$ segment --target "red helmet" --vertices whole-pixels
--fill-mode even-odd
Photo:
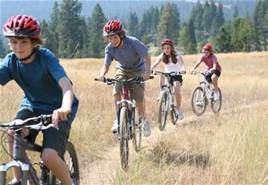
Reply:
[[[104,25],[103,30],[103,36],[107,36],[117,34],[124,32],[122,24],[119,20],[111,20],[109,21]]]
[[[213,50],[213,45],[211,43],[207,43],[203,46],[202,51],[207,51],[212,52]]]
[[[3,28],[3,32],[4,36],[9,36],[14,37],[12,36],[21,37],[27,37],[35,39],[39,39],[41,34],[41,31],[40,26],[37,20],[36,21],[33,17],[25,15],[16,15],[18,16],[13,16],[8,19]]]
[[[165,45],[169,45],[173,47],[174,45],[173,41],[170,39],[167,38],[165,39],[161,42],[161,46]]]

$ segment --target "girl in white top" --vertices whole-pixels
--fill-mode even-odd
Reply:
[[[175,52],[174,47],[173,41],[170,39],[165,39],[161,42],[162,50],[163,52],[158,56],[155,62],[152,66],[152,71],[153,71],[155,67],[159,65],[162,60],[162,63],[164,67],[164,72],[167,73],[175,72],[183,74],[187,73],[186,72],[184,62],[181,56]],[[179,74],[171,77],[171,82],[173,85],[174,90],[176,99],[176,109],[177,115],[180,120],[184,118],[183,114],[181,110],[181,101],[182,95],[181,97],[181,92],[182,80],[183,82],[182,76]],[[164,84],[165,84],[165,80],[164,76],[161,76],[160,81],[161,89]]]

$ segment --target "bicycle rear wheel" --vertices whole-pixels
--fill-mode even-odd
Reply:
[[[161,131],[164,130],[164,129],[166,125],[167,117],[169,108],[168,97],[168,93],[166,92],[162,92],[161,94],[159,108],[159,117],[158,115],[159,128]]]
[[[140,123],[136,123],[135,113],[135,109],[132,109],[131,117],[132,117],[131,123],[132,125],[132,141],[134,148],[136,152],[139,152],[141,148],[142,134],[142,128]]]
[[[79,185],[80,181],[79,165],[78,160],[77,154],[74,145],[70,142],[68,141],[66,148],[66,150],[64,156],[64,160],[68,168],[72,181],[73,185]],[[50,177],[52,177],[50,183],[50,185],[61,185],[61,182],[51,173]]]
[[[220,89],[218,89],[219,96],[217,100],[212,99],[211,102],[211,106],[212,110],[214,113],[218,113],[221,109],[222,103],[222,94]]]
[[[120,139],[120,151],[121,165],[122,169],[127,170],[128,168],[128,159],[129,151],[128,142],[129,138],[128,131],[128,109],[126,107],[122,107],[120,111],[119,124],[120,122],[120,129],[119,133]]]
[[[191,102],[192,108],[194,113],[198,116],[202,115],[205,111],[207,106],[207,99],[204,91],[202,87],[199,86],[195,88],[192,94]]]

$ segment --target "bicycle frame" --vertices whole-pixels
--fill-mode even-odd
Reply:
[[[208,101],[209,100],[213,100],[213,97],[211,95],[213,92],[212,86],[213,86],[211,82],[207,81],[205,77],[206,75],[206,74],[202,72],[203,73],[199,73],[203,76],[203,78],[200,82],[199,85],[200,83],[200,85],[203,89],[205,93],[205,95]]]
[[[24,127],[37,130],[44,130],[49,128],[53,126],[51,122],[52,115],[42,115],[40,116],[26,119],[20,123],[13,122],[9,123],[1,123],[0,127],[13,129],[15,131],[14,135],[13,152],[12,159],[10,162],[6,163],[0,165],[0,185],[6,185],[6,174],[8,170],[12,167],[18,167],[22,173],[21,185],[27,185],[28,180],[31,185],[47,185],[53,183],[56,178],[44,164],[40,159],[39,165],[41,172],[41,176],[37,175],[36,171],[29,159],[27,155],[26,150],[30,150],[36,152],[41,153],[43,149],[42,146],[30,142],[26,140],[21,136],[20,131]],[[71,154],[72,163],[74,172],[69,171],[72,179],[75,184],[79,184],[79,170],[76,152],[73,146],[70,142],[67,142],[67,149],[69,154]],[[34,124],[28,124],[29,121],[34,121]]]
[[[121,100],[117,102],[117,105],[120,107],[124,106],[128,108],[128,110],[132,110],[131,109],[136,107],[136,103],[134,99],[131,99],[131,97],[129,89],[127,86],[128,85],[123,84],[121,90],[122,88],[121,93],[122,91],[122,96]]]
[[[0,165],[0,185],[5,185],[6,183],[6,172],[12,167],[17,167],[21,169],[22,175],[21,185],[27,185],[27,181],[29,178],[30,183],[33,185],[38,185],[40,184],[39,179],[34,168],[33,167],[25,151],[26,149],[38,152],[41,152],[41,146],[30,143],[29,143],[22,138],[19,133],[16,132],[14,135],[13,154],[13,160],[8,163]],[[40,167],[42,171],[44,167],[45,166],[42,166],[40,161]]]

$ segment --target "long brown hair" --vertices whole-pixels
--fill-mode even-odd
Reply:
[[[168,46],[171,46],[171,58],[173,63],[176,64],[177,62],[177,56],[176,51],[175,51],[173,46],[170,45]],[[166,55],[163,51],[162,60],[165,64],[168,64],[169,62],[169,57],[170,56]]]

